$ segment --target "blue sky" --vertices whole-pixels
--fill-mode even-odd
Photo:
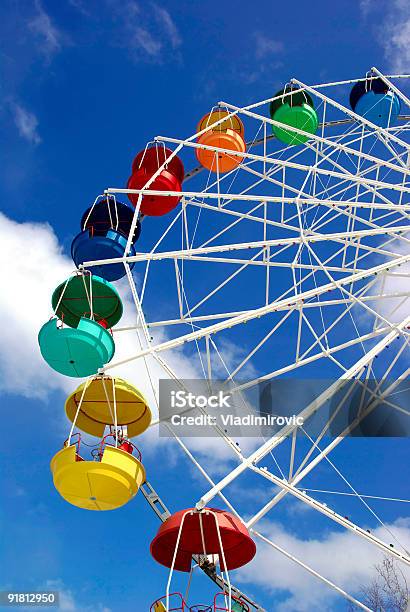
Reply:
[[[199,118],[218,100],[227,100],[240,105],[269,97],[294,75],[308,84],[359,77],[374,65],[387,72],[407,72],[410,64],[410,11],[403,0],[330,3],[217,2],[136,2],[65,0],[58,2],[5,0],[0,7],[2,30],[0,45],[0,124],[1,152],[0,175],[1,223],[2,258],[13,286],[5,285],[8,298],[2,297],[1,398],[4,437],[1,447],[0,589],[58,588],[63,592],[62,610],[114,612],[125,609],[143,611],[165,588],[167,573],[150,558],[148,546],[159,524],[141,496],[116,513],[82,512],[64,503],[53,489],[48,465],[68,429],[62,412],[65,396],[76,381],[55,382],[50,372],[37,370],[35,317],[46,321],[49,296],[45,295],[34,317],[31,296],[24,292],[25,253],[37,262],[41,280],[50,290],[68,273],[67,255],[83,211],[105,187],[125,184],[133,155],[157,134],[187,136],[193,132]],[[369,468],[354,481],[358,489],[379,495],[378,482],[389,480],[396,497],[408,498],[408,484],[396,466],[408,466],[410,450],[406,439],[392,442],[348,439],[354,462],[348,460],[350,453],[336,451],[333,459],[347,477],[355,477],[355,466],[366,460]],[[141,445],[149,477],[174,511],[194,503],[206,486],[178,452],[147,438]],[[312,562],[320,556],[314,544],[323,540],[325,553],[331,555],[341,534],[335,526],[288,500],[267,528],[292,549],[303,548]],[[276,581],[249,571],[238,575],[242,585],[270,611],[293,597],[286,610],[301,610],[297,580],[285,579],[280,590]],[[394,503],[383,507],[383,519],[408,533],[410,527],[404,507]],[[344,497],[337,509],[375,528],[374,520]],[[266,501],[270,492],[251,481],[243,481],[251,511],[252,495]],[[203,577],[196,577],[196,601],[209,599],[213,589]],[[293,566],[272,555],[270,572],[292,574]],[[325,609],[344,610],[346,605],[333,598]],[[22,350],[27,360],[20,372],[15,361]],[[331,470],[323,464],[324,476],[332,483]],[[165,476],[157,467],[165,463],[169,466]],[[309,577],[306,588],[317,586]],[[49,224],[52,229],[27,223]],[[7,244],[20,251],[7,252]]]

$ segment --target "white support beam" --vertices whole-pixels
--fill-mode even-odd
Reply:
[[[272,547],[278,552],[310,573],[310,574],[343,597],[360,608],[371,612],[367,607],[345,591],[295,556],[287,551],[259,532],[251,527],[250,532],[261,540]],[[192,463],[209,484],[214,485],[213,481],[209,475],[199,462],[195,458],[191,452],[181,439],[177,435],[170,425],[166,424],[169,430]],[[224,495],[220,492],[219,496],[233,514],[239,518],[243,523],[244,521],[236,509]]]
[[[400,165],[400,167],[390,162],[373,156],[344,145],[338,141],[329,139],[309,133],[309,139],[313,141],[329,147],[333,147],[349,155],[365,159],[380,166],[384,166],[401,173],[408,174],[409,170]],[[306,137],[306,132],[302,130],[267,117],[236,106],[235,105],[223,102],[227,107],[233,110],[255,119],[273,126],[291,131],[293,133]],[[354,119],[359,119],[369,127],[384,135],[386,139],[390,139],[399,144],[407,151],[409,145],[386,130],[377,126],[357,115],[351,111]],[[348,109],[339,105],[329,98],[321,94],[310,89],[310,92],[340,109],[344,109],[343,112],[349,113]]]
[[[374,73],[384,81],[395,94],[409,107],[410,107],[410,102],[409,98],[394,85],[391,81],[389,77],[382,74],[376,67],[372,67],[372,72]]]
[[[262,195],[227,193],[216,193],[208,191],[172,191],[156,190],[147,188],[137,189],[132,189],[111,187],[106,189],[106,193],[113,194],[117,193],[130,194],[157,195],[163,197],[168,197],[183,196],[186,198],[213,199],[218,200],[218,198],[231,201],[257,202],[264,203],[264,202],[282,204],[320,205],[335,206],[339,206],[348,208],[373,209],[384,209],[399,212],[404,211],[410,211],[410,204],[396,204],[389,202],[383,202],[377,203],[354,200],[336,200],[325,198],[303,196],[291,198],[289,197]],[[215,211],[220,210],[220,207],[214,207]],[[383,183],[383,186],[389,186],[389,183]],[[349,181],[350,176],[344,178]],[[259,176],[263,176],[259,173],[255,172]],[[200,204],[198,201],[193,203]],[[259,220],[264,221],[260,217]]]
[[[382,134],[386,140],[389,140],[401,146],[405,150],[409,150],[410,144],[397,137],[388,130],[374,124],[364,117],[356,113],[352,110],[321,93],[297,79],[292,79],[292,82],[298,85],[308,92],[322,100],[327,102],[348,116],[356,120],[359,124],[363,124],[377,133]]]
[[[290,238],[284,238],[268,240],[252,241],[244,243],[234,243],[222,245],[183,249],[166,252],[151,252],[125,257],[128,263],[152,260],[177,259],[192,259],[192,256],[198,256],[213,253],[228,252],[253,249],[265,249],[268,247],[279,247],[287,245],[293,246],[299,244],[314,243],[324,241],[348,240],[352,239],[384,235],[390,236],[404,234],[410,231],[410,225],[396,226],[388,228],[382,227],[376,229],[366,230],[359,230],[348,232],[339,232],[326,234],[312,233],[305,232],[301,235]],[[116,263],[122,263],[125,259],[122,257],[109,259],[89,261],[84,262],[83,267],[85,268],[100,265]],[[404,240],[410,243],[409,239],[403,237]]]
[[[167,142],[179,145],[183,145],[197,149],[202,149],[225,154],[243,159],[248,159],[280,167],[291,168],[305,172],[308,172],[314,168],[308,165],[294,162],[280,158],[268,157],[266,158],[260,155],[252,154],[248,152],[242,153],[219,147],[205,145],[195,142],[188,142],[176,138],[157,136],[158,142]],[[387,183],[369,178],[365,180],[360,176],[348,172],[342,173],[318,167],[315,167],[315,173],[341,179],[364,185],[366,187],[371,186],[375,186],[381,189],[386,189],[401,192],[408,193],[410,189],[399,184],[395,183]],[[401,166],[396,166],[395,171],[408,175],[410,169],[406,169]],[[133,193],[133,190],[119,190],[111,191],[112,188],[106,190],[107,193]],[[150,187],[146,184],[143,189]]]
[[[306,465],[303,462],[289,482],[295,487],[324,459],[351,433],[362,420],[366,417],[387,397],[400,385],[403,380],[407,380],[410,372],[410,368],[407,368],[404,373],[387,388],[380,396],[376,396],[362,414],[355,418],[353,422],[346,427],[343,431],[328,444],[326,448],[322,449],[319,454]],[[289,493],[283,489],[276,495],[247,522],[247,526],[252,526],[259,521]],[[307,456],[307,460],[313,452],[313,446]]]
[[[301,491],[285,480],[283,480],[273,474],[266,468],[259,468],[251,464],[250,468],[264,477],[280,488],[289,493],[313,509],[326,516],[343,527],[354,533],[370,543],[376,546],[386,554],[390,555],[399,561],[410,567],[410,558],[408,554],[400,552],[391,546],[375,536],[368,531],[358,526],[348,519],[340,515],[331,509],[325,504],[319,502],[302,491]]]
[[[356,376],[397,337],[397,330],[392,331],[383,338],[359,360],[347,370],[343,373],[341,377],[331,385],[317,398],[312,402],[303,410],[297,415],[305,421],[320,408],[351,379]],[[209,491],[201,497],[196,506],[200,510],[210,503],[217,493],[221,491],[248,468],[254,466],[270,452],[287,438],[297,426],[289,425],[284,427],[273,437],[266,442],[227,475]],[[400,331],[406,328],[410,323],[410,315],[396,327]]]
[[[142,357],[152,352],[159,352],[182,346],[186,343],[194,341],[204,337],[260,317],[275,311],[287,304],[289,307],[342,286],[359,281],[394,267],[399,266],[410,261],[410,254],[408,254],[388,262],[383,263],[368,270],[350,275],[340,280],[336,280],[332,282],[298,294],[280,301],[274,301],[269,304],[221,322],[167,341],[161,343],[139,352],[129,358],[110,363],[104,367],[104,372],[128,362]],[[397,326],[392,326],[396,329],[401,329]]]
[[[333,590],[359,608],[368,612],[372,612],[372,610],[328,579],[287,551],[277,544],[254,529],[249,530],[254,535],[266,544],[270,546],[296,564],[328,586]]]

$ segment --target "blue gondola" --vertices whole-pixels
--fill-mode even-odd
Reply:
[[[74,239],[71,246],[71,254],[74,262],[77,267],[87,261],[100,260],[123,257],[135,211],[128,206],[111,198],[105,198],[92,207],[86,210],[82,217],[81,224],[82,231]],[[93,266],[92,272],[108,281],[120,280],[126,273],[123,263],[117,263],[97,266]],[[135,255],[134,245],[140,236],[141,228],[140,221],[137,221],[132,241],[132,245],[129,255]],[[131,269],[135,264],[130,264]]]
[[[379,127],[388,128],[396,123],[400,110],[401,105],[399,97],[394,93],[382,79],[369,79],[357,82],[353,87],[350,94],[350,104],[353,111]]]

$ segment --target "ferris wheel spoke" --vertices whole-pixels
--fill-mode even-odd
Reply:
[[[318,343],[318,341],[325,339],[336,326],[350,311],[354,307],[355,303],[354,301],[348,298],[344,298],[344,300],[334,300],[337,302],[341,303],[347,307],[330,322],[326,328],[316,341],[311,344],[305,351],[302,356],[302,359],[309,355],[309,354]],[[363,287],[358,290],[357,294],[363,299],[363,294],[371,288],[375,284],[376,280],[371,280]],[[323,304],[319,299],[317,305],[323,307],[327,303]],[[309,306],[308,302],[304,306],[305,308]]]
[[[389,162],[345,146],[339,142],[315,135],[311,135],[312,140],[340,150],[353,156],[362,158],[372,162],[392,169],[400,173],[407,172],[407,169]],[[365,119],[339,104],[333,100],[309,88],[299,81],[295,80],[294,82],[301,85],[305,89],[314,95],[334,106],[346,114],[350,115],[356,120],[366,125],[377,132],[379,131],[389,138],[402,146],[405,150],[409,150],[409,145],[392,134],[376,126]],[[259,121],[265,122],[271,125],[281,127],[281,123],[261,115],[249,111],[245,108],[242,109],[234,105],[223,102],[227,107]],[[292,126],[286,128],[298,135],[304,135],[304,131]],[[164,137],[158,137],[159,140],[178,143],[178,139],[172,139]],[[251,154],[243,154],[243,157],[247,157],[251,159],[258,159]],[[194,147],[194,142],[189,144]],[[286,165],[292,166],[282,161]]]
[[[379,192],[376,187],[364,187],[364,193],[368,193],[372,195],[373,199],[377,196],[385,202],[390,205],[392,209],[397,211],[398,208],[396,204]],[[352,213],[348,211],[352,219],[353,225],[357,217],[357,213],[359,206],[351,206],[348,208],[352,208]],[[329,185],[322,191],[329,196],[329,192],[333,189],[337,187],[341,182],[334,185]],[[364,186],[358,183],[356,186],[356,193],[354,197],[358,202],[359,193],[359,189]],[[343,170],[343,166],[339,163],[333,162],[333,167]],[[342,192],[343,193],[351,188],[350,182]],[[359,176],[361,175],[359,168],[359,164],[358,162],[356,175]],[[360,219],[361,223],[366,222],[361,216]],[[319,179],[323,187],[324,187],[323,183],[319,176]],[[354,225],[352,227],[348,227],[348,229],[353,229]],[[373,210],[374,208],[374,204],[371,208]]]
[[[367,190],[369,192],[373,195],[371,204],[363,203],[363,207],[368,206],[372,211],[377,208],[378,205],[375,204],[375,198],[376,194],[380,199],[389,204],[392,211],[392,215],[394,210],[398,213],[404,213],[397,205],[387,198],[373,187]],[[343,189],[339,191],[337,195],[340,195],[350,189],[350,183],[347,181],[339,181],[334,184],[335,185],[327,186],[320,195],[323,195],[324,193],[328,193],[333,189],[344,182],[347,182],[347,184]],[[366,169],[363,171],[356,173],[363,176],[371,170],[372,170],[376,167],[371,165],[370,169]],[[357,200],[358,190],[361,185],[357,185],[356,196]],[[346,202],[351,202],[354,197],[353,197],[346,200]],[[402,184],[404,185],[405,175],[403,175],[403,180]],[[355,207],[354,212],[355,217],[357,212]],[[377,173],[379,173],[380,165],[377,169]],[[344,166],[337,165],[342,168]],[[359,219],[363,222],[363,218]],[[377,180],[378,180],[378,175],[376,176]]]
[[[317,579],[324,583],[339,594],[356,605],[360,608],[366,610],[371,610],[345,591],[303,562],[295,555],[291,554],[268,538],[253,528],[250,529],[251,533],[255,535],[267,544],[271,546],[280,553],[307,571]],[[181,439],[171,430],[176,440],[183,450],[186,455],[211,486],[214,486],[214,482],[200,463],[196,460],[191,452]],[[228,508],[237,516],[243,520],[243,519],[236,509],[221,491],[219,495]]]
[[[198,323],[211,320],[224,319],[228,319],[234,316],[248,312],[248,310],[233,312],[235,311],[220,313],[212,313],[190,317],[173,319],[158,321],[152,321],[146,322],[149,328],[172,326],[182,324]],[[305,302],[303,308],[305,310],[335,306],[349,306],[353,307],[354,303],[350,300],[346,298],[314,302]],[[402,298],[406,299],[410,296],[410,292],[394,292],[386,294],[373,294],[361,297],[361,301],[371,301]],[[137,329],[139,325],[132,325],[123,327],[116,327],[112,330],[115,333]],[[292,312],[293,308],[290,309],[284,305],[282,308],[278,308],[276,312],[285,311]],[[333,321],[332,325],[338,323],[340,319]],[[373,279],[372,284],[378,282]],[[343,312],[341,318],[347,313]]]
[[[391,326],[383,328],[379,328],[378,330],[367,333],[345,342],[331,347],[327,347],[311,356],[299,359],[297,362],[293,361],[271,372],[264,374],[264,375],[240,385],[237,389],[241,390],[250,388],[256,385],[260,382],[270,380],[278,377],[284,374],[298,370],[305,366],[324,358],[332,359],[334,354],[341,352],[348,348],[354,347],[367,341],[372,340],[385,333],[391,328]],[[346,372],[348,368],[343,368],[337,361],[339,367]]]
[[[274,475],[269,470],[252,465],[250,469],[267,479],[292,495],[313,509],[326,516],[341,526],[351,531],[365,540],[381,549],[385,554],[389,554],[398,561],[410,566],[410,557],[407,552],[402,553],[368,531],[360,527],[348,519],[335,512],[326,505],[319,502],[305,493]],[[263,517],[256,515],[247,522],[247,526],[251,527]]]
[[[400,193],[408,193],[410,189],[404,185],[397,184],[369,178],[365,180],[362,176],[354,174],[343,167],[343,172],[317,167],[316,173],[325,176],[343,180],[348,180],[355,184],[364,186],[368,191],[372,188],[384,189],[396,191]],[[248,153],[240,154],[236,154],[242,158],[249,157],[257,161],[265,161],[271,165],[277,165],[308,173],[311,167],[305,164],[298,163],[287,160],[270,157],[265,158]],[[217,151],[221,153],[227,153],[227,151],[221,148],[212,147],[200,144],[200,148],[204,148],[208,150]],[[110,188],[111,192],[139,193],[141,190],[118,189]],[[402,173],[408,173],[408,169],[402,168],[397,169]],[[197,149],[196,143],[189,143],[189,145]],[[238,199],[232,193],[230,199]],[[177,139],[169,139],[164,137],[163,140],[169,140],[173,141]],[[145,192],[149,193],[149,190],[145,189]]]
[[[362,169],[357,175],[364,177],[376,170],[376,180],[377,184],[380,180],[380,175],[381,167],[380,163],[374,163],[369,166]],[[342,179],[335,182],[331,189],[336,188],[344,183],[349,179]],[[405,157],[407,162],[408,151],[404,151],[400,154],[398,154],[399,158]],[[402,185],[405,185],[407,173],[403,171]],[[350,188],[348,184],[342,191],[337,194],[344,192]],[[323,192],[319,192],[319,196],[323,194]],[[372,191],[375,191],[374,187],[372,187]],[[379,193],[379,197],[384,197]],[[392,157],[387,160],[391,161]],[[344,168],[342,165],[343,170],[344,172]]]
[[[285,268],[292,268],[304,270],[321,270],[321,266],[310,263],[305,263],[282,261],[272,261],[273,257],[277,255],[277,253],[268,256],[266,260],[260,259],[245,259],[221,257],[193,256],[186,259],[189,261],[204,262],[219,263],[223,263],[239,265],[245,265],[249,267]],[[348,265],[346,267],[332,266],[328,266],[329,271],[344,273],[352,273],[352,267]],[[362,268],[356,267],[354,271],[362,271],[367,268]],[[260,258],[263,253],[263,250],[256,255]],[[397,256],[397,253],[391,253],[391,256]],[[179,260],[175,257],[174,262]],[[268,246],[266,250],[270,249]]]
[[[395,77],[390,77],[383,74],[376,68],[378,67],[372,67],[372,72],[373,72],[379,77],[383,79],[392,91],[396,93],[403,102],[410,108],[410,101],[404,93],[398,89],[390,79]]]
[[[388,388],[383,391],[381,389],[382,384],[386,379],[394,364],[407,346],[403,343],[394,360],[385,373],[374,390],[368,390],[373,398],[370,404],[324,449],[323,449],[319,455],[307,465],[305,465],[314,451],[313,447],[310,449],[296,471],[292,480],[292,484],[297,484],[328,454],[339,444],[373,411],[392,394],[397,387],[406,379],[410,371],[408,367]],[[322,431],[317,438],[319,442],[328,430],[330,423],[326,423]],[[341,401],[340,406],[348,398],[354,387],[351,386]],[[362,382],[358,380],[359,385]]]
[[[392,497],[388,497],[375,495],[371,495],[360,493],[360,496],[366,499],[372,499],[376,500],[397,502],[404,503],[410,503],[410,499],[405,499]],[[322,490],[318,489],[312,489],[303,487],[303,489],[307,492],[328,494],[331,495],[351,497],[356,494],[343,491]]]
[[[259,532],[252,528],[251,533],[253,534],[266,544],[270,546],[285,557],[294,562],[299,566],[336,592],[359,608],[371,612],[370,608],[369,608],[361,602],[341,588],[308,565],[300,560],[293,554],[290,553],[276,543]]]
[[[366,501],[356,490],[351,483],[329,458],[326,454],[325,459],[327,462],[343,481],[353,493],[377,521],[390,535],[394,540],[406,553],[406,556],[410,554],[402,543],[389,527],[386,526],[386,525],[379,516],[369,505]],[[320,454],[322,452],[316,441],[313,440],[309,435],[307,431],[306,432],[303,427],[301,428],[304,433],[309,439],[315,447]],[[410,556],[407,558],[410,566]]]
[[[292,79],[293,82],[301,87],[306,91],[312,94],[322,100],[326,100],[328,104],[332,105],[334,107],[361,124],[363,124],[375,132],[383,134],[388,139],[395,142],[406,150],[410,149],[408,143],[398,138],[393,134],[381,127],[374,124],[364,117],[355,113],[355,112],[339,103],[327,96],[296,79]]]
[[[391,208],[391,214],[398,213],[408,219],[410,216],[405,214],[406,207],[404,205],[402,210],[398,210],[398,206],[388,201],[388,205],[362,202],[354,202],[350,199],[345,201],[338,201],[314,199],[305,197],[299,201],[303,204],[307,204],[311,202],[313,206],[318,204],[322,204],[334,208],[336,207],[340,214],[352,215],[349,209],[357,207],[373,209],[378,207],[382,208]],[[244,218],[262,223],[264,222],[261,218],[253,217],[246,213],[241,213],[234,211],[224,209],[225,214],[231,214],[238,217],[238,222]],[[279,201],[291,203],[297,203],[297,198],[290,199],[286,198],[265,198],[265,201]],[[278,223],[270,220],[266,220],[266,224],[286,227],[293,231],[297,230],[292,226],[287,226],[282,223]],[[202,245],[205,246],[212,240],[233,227],[234,223],[217,234]],[[204,204],[192,202],[192,204],[220,212],[220,209]],[[377,227],[376,223],[372,223],[362,218],[361,222],[372,227]],[[348,210],[341,209],[340,206],[347,207]],[[256,210],[261,205],[257,205],[252,211]],[[313,224],[311,229],[315,229],[315,224]],[[330,218],[327,222],[328,223],[334,219]],[[299,190],[294,189],[297,194]],[[323,221],[323,216],[319,219]],[[288,219],[291,221],[292,217]],[[330,214],[330,208],[328,214]]]
[[[380,320],[382,322],[390,326],[393,325],[389,321],[378,312],[360,300],[360,298],[356,296],[350,291],[344,287],[339,285],[338,281],[335,280],[325,266],[321,262],[320,258],[316,254],[313,248],[307,245],[308,249],[321,267],[326,275],[334,284],[339,290],[342,293],[346,295],[357,304],[374,316],[376,321]]]
[[[221,322],[167,341],[152,346],[126,359],[111,363],[105,366],[104,371],[139,358],[152,352],[156,353],[177,347],[196,340],[208,334],[213,334],[227,328],[235,326],[262,316],[275,311],[284,304],[295,305],[299,302],[322,294],[336,287],[338,288],[346,284],[365,279],[393,267],[398,266],[410,260],[410,255],[404,255],[364,271],[355,273],[344,278],[306,291],[289,298],[285,301],[274,301],[269,304]],[[401,331],[399,326],[393,325],[394,329]]]
[[[397,301],[397,304],[386,314],[391,318],[405,305],[408,300],[408,296],[406,294],[401,300]],[[376,329],[378,325],[377,321],[375,321],[375,329]]]
[[[386,246],[390,244],[396,244],[398,236],[394,236],[381,243],[380,247],[371,246],[371,247],[361,242],[359,248],[363,253],[357,256],[356,261],[356,266],[359,261],[361,262],[365,259],[371,258],[372,253],[375,254],[381,255],[385,257],[397,257],[400,253],[397,251],[386,250]],[[354,260],[351,262],[347,262],[346,266],[347,265],[354,262]]]
[[[290,310],[284,314],[284,315],[279,321],[260,341],[247,355],[233,371],[229,376],[228,379],[232,380],[238,373],[248,362],[257,352],[261,348],[262,348],[272,335],[279,329],[292,313],[292,311]]]
[[[290,238],[283,238],[268,240],[262,240],[243,243],[233,243],[222,245],[183,249],[165,252],[145,253],[127,257],[85,262],[83,266],[101,265],[104,263],[120,263],[125,262],[129,263],[142,262],[150,260],[179,259],[188,259],[195,255],[253,249],[263,248],[269,246],[284,246],[288,245],[292,246],[323,241],[334,241],[341,242],[361,237],[365,237],[402,234],[408,230],[408,226],[394,226],[390,227],[378,227],[367,230],[357,230],[350,232],[340,232],[324,234],[314,232],[306,234],[304,231],[301,235]],[[401,236],[402,241],[410,242],[405,236]],[[365,244],[362,248],[366,248]]]
[[[344,373],[312,402],[306,408],[300,412],[298,416],[304,419],[304,423],[315,412],[321,408],[336,392],[341,390],[348,381],[362,372],[373,359],[377,355],[383,351],[397,336],[397,332],[406,327],[410,322],[410,317],[406,317],[397,327],[397,330],[392,331],[387,334],[362,357]],[[197,508],[203,508],[212,500],[214,496],[243,472],[252,466],[255,467],[268,453],[285,440],[297,426],[287,425],[280,430],[276,435],[261,446],[239,465],[235,468],[205,494],[201,498],[197,504]],[[238,390],[247,388],[248,384],[237,386]]]
[[[405,208],[396,204],[375,189],[369,189],[368,192],[372,194],[372,202],[359,201],[354,196],[345,200],[331,200],[321,199],[318,203],[329,206],[352,219],[357,219],[362,223],[371,226],[376,226],[376,221],[380,221],[387,216],[394,215],[408,219],[408,215]],[[368,220],[361,216],[359,218],[357,210],[369,208],[372,213],[376,210],[381,210],[386,209],[389,211],[384,215],[380,214],[379,217],[374,218],[374,216]],[[337,196],[345,192],[351,187],[349,183],[345,188],[338,192]],[[386,205],[379,203],[375,203],[376,194]],[[330,191],[327,188],[326,192]]]
[[[324,449],[307,465],[305,465],[314,451],[313,445],[292,478],[287,480],[294,486],[300,483],[303,478],[307,475],[332,451],[343,441],[347,435],[357,427],[363,419],[367,417],[385,398],[392,394],[402,381],[406,379],[410,372],[410,368],[408,368],[383,392],[378,395],[382,381],[378,385],[375,390],[371,392],[373,399],[363,412],[360,414]],[[288,494],[287,490],[282,489],[254,516],[253,523],[257,522],[284,498]],[[331,423],[330,418],[318,436],[319,442],[325,434]],[[340,402],[340,407],[351,393],[354,386],[350,386]],[[396,357],[397,360],[406,345],[403,345]],[[393,366],[389,366],[383,379],[384,380]],[[337,406],[335,412],[339,409]]]

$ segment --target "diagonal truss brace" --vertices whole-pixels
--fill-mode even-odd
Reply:
[[[299,304],[306,300],[320,295],[348,284],[356,282],[394,267],[407,263],[410,259],[410,253],[384,263],[367,270],[350,275],[340,280],[335,280],[332,282],[296,295],[290,297],[286,299],[272,302],[266,305],[204,328],[184,335],[142,350],[133,356],[116,362],[112,362],[104,367],[104,371],[108,370],[133,360],[138,359],[152,353],[156,353],[171,349],[220,331],[246,322],[276,311],[285,305],[290,306]],[[403,331],[406,325],[402,327],[395,325],[395,329]],[[394,334],[398,332],[391,332]]]
[[[398,333],[406,328],[410,323],[410,315],[398,325],[396,330],[393,330],[382,339],[349,369],[344,372],[341,377],[326,389],[323,393],[300,412],[298,416],[305,421],[311,416],[320,408],[353,377],[358,376],[371,361],[396,338]],[[290,435],[297,426],[289,425],[284,427],[274,436],[266,442],[220,481],[205,494],[202,497],[198,502],[196,508],[201,509],[204,507],[220,492],[236,478],[248,468],[256,467],[257,463]]]
[[[370,532],[358,526],[347,518],[343,517],[331,509],[325,504],[321,503],[295,487],[293,485],[271,473],[266,467],[260,468],[252,464],[250,467],[255,472],[260,474],[285,491],[289,493],[314,509],[318,511],[337,523],[360,536],[364,539],[380,548],[384,553],[393,556],[397,560],[403,562],[410,567],[410,557],[406,554],[401,553],[370,533]]]

